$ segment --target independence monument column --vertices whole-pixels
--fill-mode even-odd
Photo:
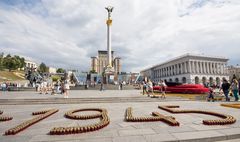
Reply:
[[[112,23],[111,14],[113,10],[113,7],[111,6],[106,7],[105,8],[108,12],[108,19],[106,20],[107,28],[107,43],[108,59],[108,64],[106,68],[105,69],[105,73],[107,78],[107,82],[108,82],[110,75],[114,74],[114,68],[112,66],[112,56],[111,41],[111,27]]]

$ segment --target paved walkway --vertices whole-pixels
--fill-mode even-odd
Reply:
[[[33,125],[21,132],[13,136],[0,136],[0,142],[16,142],[58,141],[62,141],[105,142],[143,142],[166,141],[219,141],[240,138],[240,109],[228,108],[220,106],[220,102],[210,102],[188,101],[177,98],[174,99],[168,98],[166,102],[158,98],[149,98],[139,94],[139,90],[107,91],[102,92],[98,91],[89,90],[87,91],[71,91],[70,98],[103,98],[128,98],[132,101],[116,102],[88,103],[70,104],[72,103],[63,104],[37,104],[5,105],[1,104],[0,110],[4,110],[3,115],[13,116],[13,120],[5,122],[0,122],[0,133],[2,134],[7,130],[23,122],[32,118],[31,114],[32,112],[46,109],[55,108],[59,109],[59,112]],[[70,110],[82,108],[92,108],[94,107],[103,108],[107,109],[110,120],[110,124],[108,126],[97,131],[87,133],[68,135],[58,136],[48,135],[49,131],[54,127],[60,126],[64,127],[68,126],[85,125],[91,123],[95,123],[99,121],[98,119],[88,120],[72,120],[64,118],[64,113]],[[216,117],[207,115],[190,113],[186,114],[172,114],[163,110],[158,109],[158,105],[178,105],[183,109],[187,109],[208,110],[231,115],[237,118],[237,122],[231,125],[219,126],[207,126],[202,124],[202,119],[216,119]],[[180,122],[180,126],[176,127],[170,126],[162,122],[125,122],[124,120],[125,112],[127,107],[132,107],[133,109],[134,116],[150,116],[151,112],[156,111],[164,115],[170,115],[175,117],[178,122]],[[11,100],[18,99],[34,99],[32,100],[44,99],[63,98],[62,94],[54,96],[50,95],[41,95],[34,92],[9,92],[6,94],[0,94],[0,99],[7,99]],[[139,97],[143,99],[155,99],[151,102],[135,102],[130,99],[135,97]],[[86,114],[92,113],[94,112],[86,112]]]

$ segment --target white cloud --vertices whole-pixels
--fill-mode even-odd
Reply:
[[[105,22],[107,13],[104,7],[110,5],[115,7],[113,11],[112,42],[113,50],[117,51],[116,55],[122,57],[123,71],[138,71],[148,66],[162,62],[179,55],[187,53],[194,53],[210,55],[223,56],[230,58],[230,63],[235,64],[240,62],[239,52],[240,36],[240,11],[240,2],[236,0],[163,0],[159,1],[155,0],[143,1],[132,0],[110,1],[68,0],[44,0],[27,9],[23,4],[10,5],[1,3],[0,16],[0,49],[7,53],[18,54],[30,57],[38,61],[42,61],[51,66],[71,68],[79,68],[87,71],[90,67],[90,57],[96,55],[98,50],[106,49],[106,27]]]

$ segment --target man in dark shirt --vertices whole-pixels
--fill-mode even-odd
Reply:
[[[228,83],[228,82],[225,78],[223,81],[222,87],[221,85],[221,89],[222,89],[224,94],[226,98],[226,101],[230,101],[230,98],[228,97],[230,85],[230,83]]]

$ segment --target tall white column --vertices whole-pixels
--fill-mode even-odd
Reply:
[[[108,12],[108,18],[106,22],[107,26],[107,43],[108,57],[108,67],[112,67],[112,57],[111,53],[112,55],[111,42],[111,27],[112,23],[111,14],[113,10],[113,7],[109,6],[105,8]]]
[[[112,62],[111,55],[111,29],[109,25],[107,27],[107,43],[108,57],[108,65],[111,66],[112,66],[111,60]]]

